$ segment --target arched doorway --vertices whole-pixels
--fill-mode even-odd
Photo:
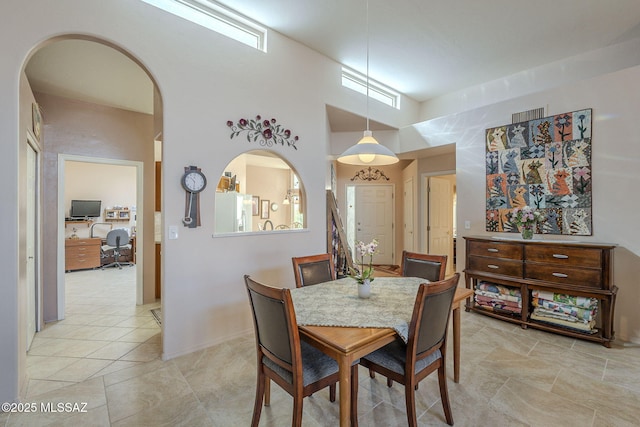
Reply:
[[[59,37],[44,44],[26,61],[24,69],[35,99],[43,113],[43,155],[48,159],[43,168],[41,177],[44,191],[42,224],[43,318],[44,322],[60,319],[64,317],[64,274],[64,219],[67,215],[60,199],[60,180],[64,175],[64,167],[59,165],[67,158],[92,159],[97,162],[128,163],[139,165],[138,176],[140,191],[136,202],[137,220],[134,224],[138,239],[137,259],[139,272],[137,280],[138,292],[137,304],[155,298],[154,277],[154,209],[145,194],[155,194],[154,163],[155,141],[162,135],[161,104],[160,94],[148,70],[141,66],[140,62],[124,50],[100,40],[77,36]]]

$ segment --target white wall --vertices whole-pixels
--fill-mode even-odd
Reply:
[[[510,123],[512,113],[529,109],[533,106],[548,105],[547,116],[587,108],[593,108],[593,236],[573,238],[582,241],[612,243],[617,244],[614,257],[614,282],[619,288],[614,324],[617,338],[640,342],[640,288],[637,283],[640,276],[640,229],[637,225],[640,200],[636,195],[640,184],[640,146],[638,142],[637,117],[640,110],[640,67],[634,67],[602,76],[502,102],[460,113],[440,117],[427,123],[434,134],[440,131],[456,142],[457,181],[458,235],[485,235],[485,199],[484,132],[486,128]],[[458,259],[464,259],[464,240],[458,238]],[[471,221],[471,230],[465,230],[463,225],[466,220]],[[458,270],[463,270],[464,264],[458,261]],[[552,241],[555,236],[544,236]]]

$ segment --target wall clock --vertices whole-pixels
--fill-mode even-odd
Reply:
[[[194,228],[201,225],[199,209],[199,194],[206,187],[207,181],[205,176],[202,172],[201,169],[195,166],[189,166],[184,168],[184,173],[181,179],[181,183],[186,192],[185,205],[185,215],[182,221],[185,227]]]

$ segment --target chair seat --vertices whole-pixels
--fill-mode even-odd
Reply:
[[[102,245],[102,247],[101,247],[103,252],[106,252],[110,250],[114,250],[115,248],[114,246],[106,245]],[[125,249],[131,249],[132,246],[129,244],[125,244],[127,245],[122,245],[120,246],[120,250]]]
[[[378,365],[404,376],[406,363],[406,345],[397,340],[377,350],[362,358]],[[439,358],[441,358],[441,353],[439,349],[428,356],[426,358],[416,361],[414,374],[419,372]]]
[[[338,365],[336,361],[302,340],[301,345],[301,351],[303,370],[303,386],[306,386],[328,376],[338,372]],[[263,363],[275,372],[286,381],[291,384],[293,383],[293,376],[291,372],[284,369],[266,357],[263,357]]]

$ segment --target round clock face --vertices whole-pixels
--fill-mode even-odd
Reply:
[[[190,192],[195,193],[202,191],[206,185],[206,178],[201,172],[197,171],[189,171],[184,174],[182,180],[182,184],[185,189]]]

